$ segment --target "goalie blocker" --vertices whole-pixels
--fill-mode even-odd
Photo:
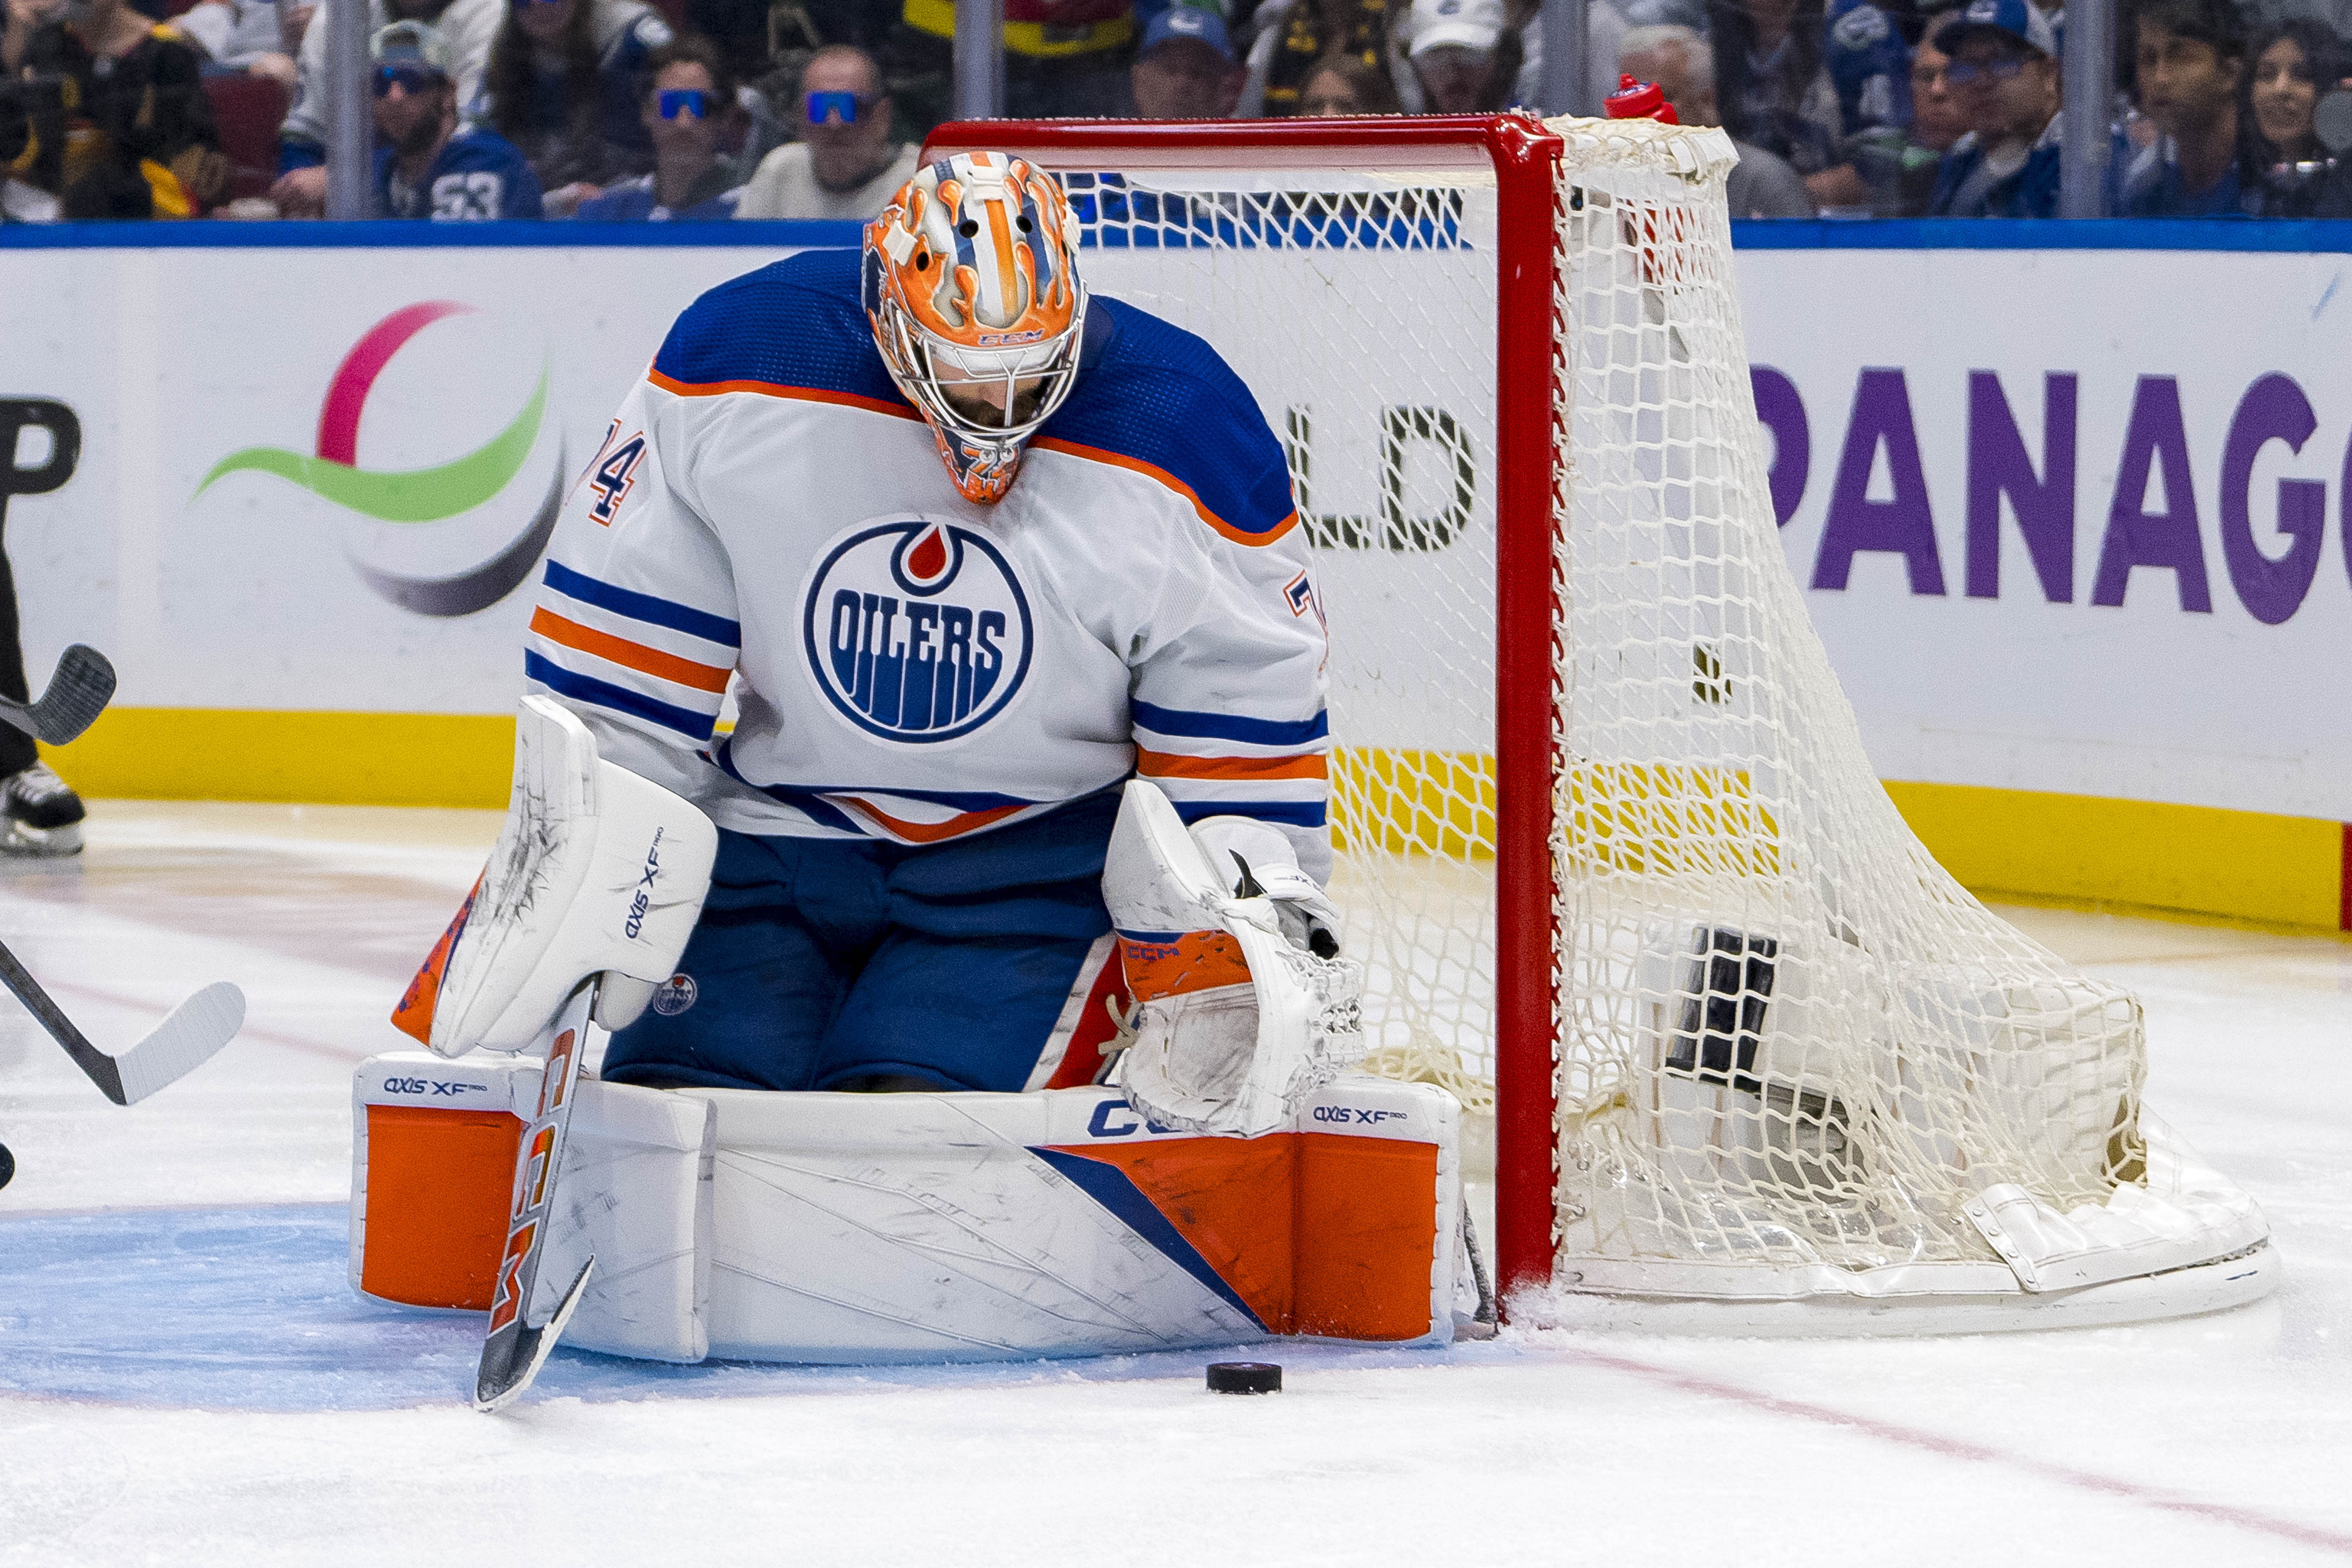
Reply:
[[[510,1052],[530,1048],[580,985],[603,973],[594,1020],[609,1029],[625,1026],[643,1012],[659,985],[669,979],[701,912],[717,849],[717,829],[697,807],[671,792],[599,757],[593,736],[580,719],[549,698],[528,695],[520,703],[510,809],[485,870],[403,996],[392,1021],[440,1056],[457,1058],[475,1048]]]

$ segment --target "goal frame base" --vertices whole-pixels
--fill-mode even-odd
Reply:
[[[2266,1241],[2235,1258],[2067,1291],[1885,1296],[1814,1296],[1795,1300],[1705,1299],[1580,1291],[1564,1286],[1522,1291],[1511,1302],[1515,1325],[1627,1336],[1776,1338],[1905,1338],[2115,1327],[2199,1317],[2246,1308],[2272,1295],[2284,1273],[2276,1250]]]

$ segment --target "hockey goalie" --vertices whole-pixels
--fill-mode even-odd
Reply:
[[[1054,177],[1004,153],[971,153],[928,165],[897,193],[856,252],[805,252],[712,289],[681,316],[565,505],[530,626],[513,808],[489,869],[404,1002],[397,1022],[444,1058],[381,1058],[360,1073],[353,1275],[369,1293],[428,1305],[478,1305],[496,1254],[451,1217],[503,1234],[508,1194],[498,1122],[521,1125],[557,1014],[586,1004],[610,1033],[557,1173],[548,1280],[597,1258],[572,1342],[678,1361],[716,1353],[841,1361],[1124,1351],[1307,1332],[1389,1342],[1450,1337],[1459,1207],[1453,1102],[1437,1089],[1358,1079],[1360,966],[1339,951],[1330,901],[1324,629],[1283,452],[1246,387],[1202,340],[1083,286],[1076,224]],[[483,1116],[473,1177],[413,1110],[427,1078]],[[440,1215],[431,1240],[398,1230],[418,1205]]]

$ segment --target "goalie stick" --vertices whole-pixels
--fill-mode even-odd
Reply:
[[[46,690],[37,700],[26,704],[0,696],[0,720],[52,745],[63,745],[80,736],[105,709],[115,689],[118,678],[110,661],[94,648],[76,643],[66,649]]]
[[[110,1055],[93,1047],[5,944],[0,944],[0,979],[111,1102],[124,1106],[137,1103],[205,1062],[233,1039],[243,1024],[246,1003],[241,990],[231,982],[215,982],[187,997],[154,1030],[119,1055]]]
[[[509,1232],[499,1268],[489,1323],[479,1363],[473,1406],[485,1414],[500,1409],[520,1396],[535,1378],[578,1305],[595,1261],[588,1258],[547,1320],[534,1328],[529,1321],[530,1302],[545,1247],[556,1184],[569,1123],[574,1084],[598,989],[593,980],[574,993],[550,1026],[553,1038],[547,1054],[535,1115],[519,1147],[512,1193]]]

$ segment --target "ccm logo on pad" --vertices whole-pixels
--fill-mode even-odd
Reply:
[[[1377,1125],[1391,1120],[1410,1120],[1410,1113],[1401,1111],[1371,1110],[1339,1106],[1318,1106],[1312,1109],[1312,1119],[1319,1122]]]
[[[1178,1130],[1138,1119],[1124,1099],[1109,1099],[1099,1102],[1086,1129],[1089,1134],[1097,1137],[1123,1137],[1146,1130],[1155,1133],[1168,1133]]]
[[[383,1081],[383,1092],[394,1094],[444,1097],[453,1097],[468,1093],[488,1092],[488,1086],[468,1082],[430,1080],[419,1078],[392,1077]]]

